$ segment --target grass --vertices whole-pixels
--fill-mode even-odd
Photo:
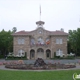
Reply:
[[[77,72],[75,73],[80,74],[80,70],[69,70],[55,71],[38,71],[40,72],[36,71],[14,71],[4,70],[0,70],[0,80],[73,80],[72,76],[73,74],[73,73]],[[80,80],[79,78],[78,80]]]

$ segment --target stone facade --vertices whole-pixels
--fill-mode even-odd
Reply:
[[[36,59],[38,58],[49,59],[54,57],[54,53],[55,51],[57,56],[58,54],[60,55],[64,54],[62,55],[67,56],[67,40],[68,34],[63,31],[59,30],[61,31],[50,31],[46,30],[42,27],[42,23],[40,21],[37,22],[40,22],[40,23],[41,24],[37,23],[38,25],[37,29],[36,29],[32,31],[20,31],[13,34],[12,34],[14,38],[13,42],[14,44],[13,46],[14,56],[19,56],[19,55],[23,56],[22,55],[24,56],[26,51],[27,55],[26,57],[29,59]]]

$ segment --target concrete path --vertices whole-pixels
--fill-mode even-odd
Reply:
[[[65,59],[62,59],[64,60],[43,60],[47,63],[50,63],[48,62],[53,63],[59,63],[57,62],[62,63],[76,63],[80,62],[80,59],[75,59],[71,60],[67,59],[69,60]],[[34,64],[35,60],[22,60],[27,64]],[[16,60],[10,60],[0,59],[0,62],[8,61],[6,62],[13,61],[18,61]]]

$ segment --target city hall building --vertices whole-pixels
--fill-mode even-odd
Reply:
[[[14,56],[24,56],[25,54],[26,53],[27,53],[26,57],[29,59],[36,59],[38,58],[49,59],[54,57],[54,53],[56,53],[57,56],[67,56],[67,41],[68,33],[64,32],[64,31],[63,29],[54,31],[49,31],[45,29],[44,28],[43,26],[45,22],[41,21],[37,21],[36,24],[37,24],[37,28],[35,30],[31,31],[20,31],[12,34],[13,38],[13,50]]]

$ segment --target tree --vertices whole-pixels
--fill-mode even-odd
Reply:
[[[79,43],[80,45],[80,28],[76,29],[78,30],[69,30],[69,34],[68,41],[69,39],[68,44],[68,52],[72,52],[77,54],[75,55],[80,55],[79,51],[80,53],[80,48]]]
[[[15,27],[13,27],[12,31],[14,34],[17,30],[17,28]]]
[[[11,36],[12,32],[9,30],[10,31],[6,31],[3,29],[0,33],[0,51],[2,55],[7,55],[8,53],[13,51],[13,37]]]

